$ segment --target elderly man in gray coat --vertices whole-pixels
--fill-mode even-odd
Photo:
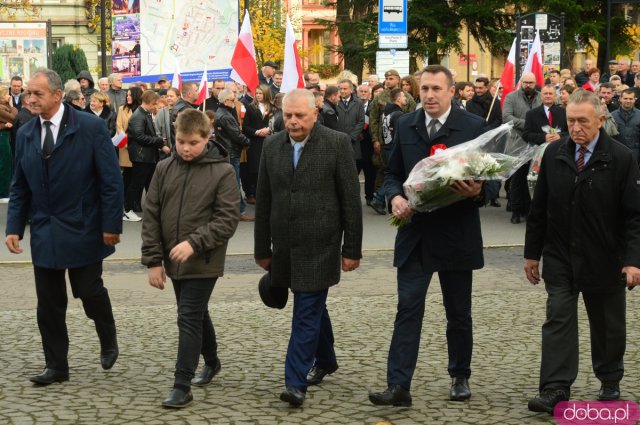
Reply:
[[[254,256],[257,264],[271,273],[272,286],[290,287],[294,295],[292,327],[285,364],[285,389],[279,398],[295,407],[303,404],[308,386],[320,383],[324,377],[338,370],[331,323],[326,306],[328,289],[339,282],[341,270],[347,272],[358,268],[361,256],[362,230],[362,215],[358,181],[353,156],[344,154],[351,151],[351,140],[347,135],[329,129],[316,123],[317,115],[313,95],[309,90],[301,89],[288,92],[283,101],[283,114],[286,130],[267,138],[264,143],[258,178],[256,211]]]

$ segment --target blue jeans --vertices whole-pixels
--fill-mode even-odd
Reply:
[[[246,209],[246,204],[244,199],[242,195],[241,185],[240,166],[240,160],[239,156],[238,158],[231,157],[230,159],[230,163],[233,167],[236,174],[237,179],[238,189],[240,192],[240,214],[244,214],[244,213]]]
[[[202,354],[206,365],[214,366],[217,364],[217,345],[215,332],[211,318],[208,311],[208,303],[217,278],[201,278],[197,279],[172,280],[178,308],[178,318],[177,322],[179,331],[178,351],[175,374],[175,384],[190,386],[198,364],[200,354]]]

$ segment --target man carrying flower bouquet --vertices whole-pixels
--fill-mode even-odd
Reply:
[[[539,145],[556,141],[568,134],[568,132],[565,109],[560,106],[556,103],[557,94],[554,86],[549,83],[542,88],[541,93],[542,105],[534,108],[526,113],[525,118],[524,130],[522,135],[524,140],[528,143],[534,145]]]
[[[433,274],[438,271],[447,318],[448,372],[452,380],[450,400],[463,401],[472,396],[468,382],[473,344],[471,308],[472,271],[483,267],[482,237],[478,207],[495,196],[498,184],[459,179],[452,188],[466,199],[428,213],[416,213],[410,208],[403,190],[403,184],[414,166],[425,157],[430,156],[437,147],[445,149],[474,139],[487,129],[485,121],[481,118],[451,105],[454,89],[451,71],[439,65],[430,65],[423,70],[420,79],[420,96],[422,108],[402,116],[398,121],[395,131],[395,144],[385,174],[384,188],[389,200],[390,212],[398,219],[412,219],[409,223],[399,228],[395,243],[394,266],[398,268],[398,305],[387,365],[387,390],[369,393],[370,402],[377,405],[409,406],[412,402],[410,391],[412,376],[416,368],[427,290]]]

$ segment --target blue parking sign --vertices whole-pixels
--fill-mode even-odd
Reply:
[[[379,17],[378,34],[407,34],[407,0],[379,0]]]

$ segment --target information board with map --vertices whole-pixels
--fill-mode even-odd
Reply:
[[[209,82],[217,78],[228,79],[231,71],[230,62],[237,41],[238,21],[238,1],[220,0],[141,0],[138,13],[127,13],[126,6],[116,10],[114,1],[113,20],[113,38],[112,54],[113,72],[123,73],[125,82],[141,81],[146,82],[155,82],[159,76],[164,75],[170,78],[178,67],[184,81],[199,81],[206,66]]]

